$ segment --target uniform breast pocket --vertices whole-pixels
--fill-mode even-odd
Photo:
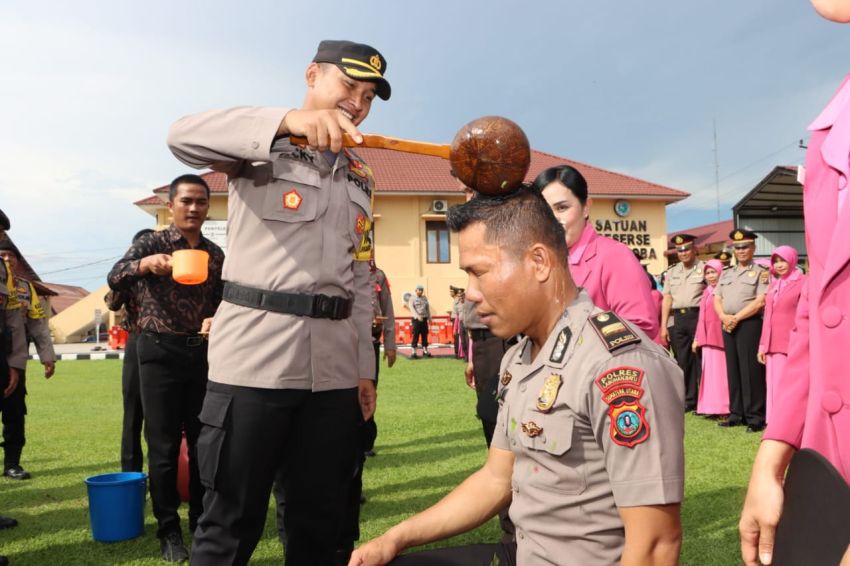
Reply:
[[[359,253],[371,251],[363,248],[369,246],[368,233],[371,228],[372,221],[371,206],[371,198],[362,191],[358,187],[348,184],[347,188],[350,201],[349,210],[349,233],[353,243],[355,252]]]
[[[325,191],[319,188],[320,180],[318,171],[300,163],[288,160],[280,159],[274,165],[272,182],[266,187],[266,193],[263,206],[263,219],[286,222],[307,222],[315,219],[323,212],[327,205]]]
[[[527,418],[522,420],[521,429],[518,434],[522,443],[534,461],[534,472],[530,477],[530,482],[541,488],[568,494],[578,494],[583,492],[586,486],[583,456],[578,446],[574,446],[574,421],[572,416],[562,411],[545,414],[532,411],[526,414]],[[534,433],[535,426],[541,429],[535,437]]]

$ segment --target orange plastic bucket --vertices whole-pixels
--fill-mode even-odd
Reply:
[[[179,283],[187,285],[193,285],[200,284],[206,281],[208,276],[208,270],[209,254],[203,250],[189,249],[173,251],[172,258],[172,278]]]

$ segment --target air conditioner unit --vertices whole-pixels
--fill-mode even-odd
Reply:
[[[448,206],[448,202],[445,200],[432,200],[432,212],[443,213],[447,212]]]

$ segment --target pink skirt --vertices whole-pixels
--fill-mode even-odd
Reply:
[[[766,357],[766,422],[770,422],[771,413],[777,397],[782,389],[781,384],[781,379],[787,360],[787,355],[782,353],[769,353]]]
[[[702,366],[702,375],[697,404],[697,413],[707,415],[725,415],[729,413],[729,394],[725,353],[723,349],[711,346],[705,346],[701,348]]]

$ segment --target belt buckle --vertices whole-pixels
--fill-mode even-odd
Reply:
[[[687,309],[685,308],[680,308],[679,310],[680,314],[684,314],[687,313]]]
[[[200,346],[203,342],[203,338],[200,336],[189,336],[186,341],[186,345],[192,347]]]

